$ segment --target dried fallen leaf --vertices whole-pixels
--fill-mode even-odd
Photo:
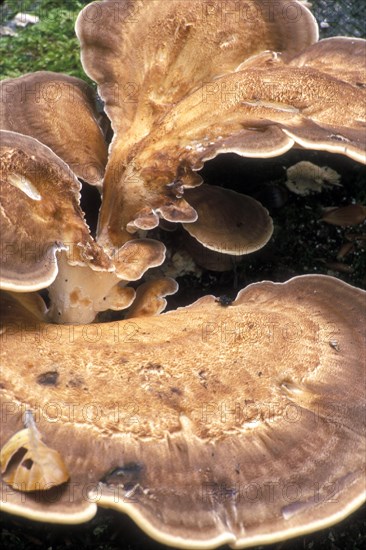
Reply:
[[[358,204],[352,204],[344,207],[327,209],[323,215],[321,219],[327,223],[334,225],[343,226],[347,226],[356,225],[360,224],[364,222],[366,218],[366,207],[362,205]]]
[[[287,176],[286,185],[289,190],[297,194],[304,196],[314,193],[318,193],[322,191],[323,187],[332,186],[341,186],[340,181],[340,175],[334,170],[327,166],[320,167],[308,161],[302,161],[288,168],[286,172]]]
[[[0,457],[1,471],[4,481],[16,490],[25,491],[34,491],[38,490],[43,491],[66,482],[69,478],[69,474],[61,456],[56,450],[50,448],[41,441],[41,437],[32,418],[31,422],[26,422],[28,427],[17,432],[5,443],[0,452]]]
[[[349,254],[355,250],[355,244],[352,242],[345,242],[347,243],[343,243],[339,250],[337,254],[337,260],[341,260],[347,256]]]
[[[325,262],[326,267],[334,271],[340,272],[343,273],[353,273],[355,269],[351,266],[340,262]]]

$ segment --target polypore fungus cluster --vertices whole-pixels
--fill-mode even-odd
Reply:
[[[98,504],[127,513],[153,538],[180,548],[212,548],[226,543],[236,548],[280,540],[315,530],[341,520],[364,502],[366,493],[365,384],[365,292],[326,275],[299,276],[283,284],[264,282],[247,286],[228,307],[209,295],[190,306],[159,315],[178,286],[172,278],[143,277],[146,271],[164,264],[166,246],[148,233],[158,227],[170,229],[181,223],[186,240],[229,259],[256,251],[270,240],[274,226],[266,209],[253,198],[204,183],[198,172],[206,161],[226,151],[257,159],[278,156],[293,147],[335,152],[365,164],[366,41],[342,36],[319,41],[317,23],[303,1],[263,0],[229,2],[196,0],[106,0],[85,6],[75,23],[85,73],[96,82],[105,109],[98,108],[92,88],[77,78],[44,71],[0,82],[1,136],[1,336],[1,479],[3,510],[41,521],[80,523],[94,516]],[[96,234],[91,233],[80,205],[80,196],[90,184],[102,194]],[[287,176],[296,188],[296,178],[312,179],[310,162]],[[125,310],[123,320],[105,322],[101,312]],[[315,186],[339,181],[328,171]],[[324,220],[331,224],[334,216],[347,214],[329,212]]]

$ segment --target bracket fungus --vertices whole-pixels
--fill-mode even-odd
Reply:
[[[211,295],[200,299],[193,305],[160,315],[99,325],[58,327],[42,323],[18,301],[6,296],[3,311],[1,356],[2,364],[2,436],[5,442],[22,427],[22,413],[32,410],[38,429],[50,447],[60,453],[71,478],[67,484],[42,492],[24,493],[2,480],[3,509],[37,520],[76,523],[91,519],[98,505],[128,513],[150,536],[175,547],[210,548],[227,543],[235,548],[284,539],[324,527],[342,519],[364,501],[366,493],[365,386],[365,342],[363,332],[366,293],[329,276],[299,276],[283,284],[266,282],[248,285],[228,307],[222,307]],[[17,376],[14,376],[14,355],[17,359]]]
[[[133,289],[121,286],[129,281],[139,279],[148,268],[158,266],[164,261],[165,249],[161,243],[148,239],[128,242],[115,253],[113,260],[92,238],[80,207],[80,184],[68,165],[47,147],[34,138],[13,132],[1,131],[1,223],[2,233],[0,286],[5,290],[27,292],[49,287],[51,302],[49,316],[52,321],[89,323],[93,321],[98,312],[107,309],[124,309],[132,303],[135,294]]]
[[[318,41],[318,27],[305,2],[281,0],[210,2],[197,0],[105,0],[85,6],[75,23],[84,71],[96,82],[105,112],[98,112],[94,90],[77,78],[43,71],[0,82],[1,314],[1,485],[3,510],[40,521],[81,523],[96,515],[97,505],[125,512],[155,539],[180,548],[212,548],[226,543],[237,548],[290,538],[340,521],[364,502],[366,493],[365,384],[365,292],[329,276],[303,275],[282,283],[261,282],[249,285],[234,300],[206,296],[187,307],[164,313],[165,297],[177,291],[175,279],[145,272],[164,263],[166,248],[160,240],[162,230],[180,225],[193,259],[203,246],[214,269],[225,270],[236,258],[264,247],[274,232],[268,210],[251,197],[205,183],[199,173],[205,162],[226,151],[257,159],[279,156],[293,147],[338,153],[365,164],[366,40],[339,37]],[[102,194],[96,234],[90,230],[79,200],[91,184]],[[353,203],[323,216],[327,223],[350,225],[349,220],[365,220],[365,206]],[[102,129],[105,115],[110,119],[113,135],[110,145]],[[115,322],[108,310],[127,310]],[[300,166],[311,180],[314,164]],[[321,179],[337,185],[335,173]]]
[[[365,89],[358,84],[363,81],[361,61],[366,41],[358,40],[356,69],[351,69],[353,50],[349,41],[319,42],[317,25],[309,10],[300,2],[290,2],[297,16],[290,19],[283,14],[289,3],[279,0],[275,5],[261,0],[252,3],[238,2],[233,18],[226,13],[224,4],[211,5],[199,0],[173,0],[169,2],[128,0],[114,3],[105,1],[94,4],[98,11],[98,18],[88,16],[89,5],[79,14],[76,29],[81,45],[81,56],[85,72],[96,81],[114,132],[104,183],[104,196],[100,214],[99,239],[106,247],[118,247],[140,228],[151,229],[158,225],[160,217],[171,222],[191,223],[197,220],[194,209],[185,198],[184,189],[199,185],[196,172],[204,162],[223,152],[231,152],[250,157],[268,157],[280,155],[296,144],[303,147],[341,153],[362,162],[365,158]],[[317,52],[325,59],[322,64],[315,64]],[[340,70],[335,78],[334,60]],[[334,47],[341,54],[333,56]]]
[[[202,184],[198,187],[186,191],[186,196],[198,214],[198,218],[195,222],[183,224],[184,229],[193,237],[205,247],[211,250],[239,256],[253,252],[263,247],[269,240],[273,232],[273,224],[268,212],[259,202],[252,198],[236,192],[211,185]]]
[[[91,184],[101,186],[107,161],[107,146],[98,122],[99,116],[96,107],[94,92],[85,82],[77,78],[52,72],[40,71],[16,78],[0,81],[0,125],[1,129],[28,135],[37,139],[51,149],[71,167],[76,176]]]

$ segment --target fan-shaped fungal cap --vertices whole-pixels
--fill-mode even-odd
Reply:
[[[202,88],[184,99],[166,115],[160,126],[154,132],[154,144],[147,141],[140,155],[144,161],[157,154],[156,135],[165,140],[159,144],[162,150],[165,143],[171,145],[165,162],[180,153],[179,159],[195,169],[201,168],[203,162],[224,151],[232,151],[244,156],[270,157],[280,154],[271,132],[268,137],[266,132],[273,127],[288,134],[288,128],[292,128],[293,140],[300,144],[302,134],[310,130],[308,147],[342,153],[365,163],[365,118],[364,105],[366,90],[307,67],[297,68],[275,63],[267,67],[255,67],[223,76],[206,86],[206,95],[202,97]],[[286,146],[288,150],[293,144],[289,142]],[[339,132],[344,134],[342,141]]]
[[[364,502],[366,492],[365,389],[365,346],[364,329],[365,293],[331,277],[304,275],[281,285],[267,282],[249,285],[229,307],[223,307],[212,297],[205,297],[189,307],[155,317],[109,324],[81,326],[27,325],[25,333],[18,307],[4,307],[1,350],[2,372],[2,434],[5,441],[22,427],[22,408],[32,409],[40,432],[49,446],[61,453],[71,478],[67,486],[49,492],[21,493],[3,483],[3,510],[40,520],[68,523],[83,522],[95,514],[97,504],[128,513],[151,537],[180,548],[210,548],[227,543],[236,548],[288,538],[327,526],[345,517]]]
[[[0,284],[2,289],[18,292],[28,292],[50,287],[51,306],[48,315],[53,321],[87,323],[93,321],[97,313],[106,309],[122,309],[131,305],[135,294],[133,288],[121,288],[121,283],[139,279],[147,269],[161,264],[165,257],[165,248],[162,243],[147,239],[128,242],[114,254],[113,260],[92,238],[80,207],[80,183],[67,165],[47,147],[34,138],[13,132],[1,131],[1,214],[2,237],[0,245],[1,275]]]
[[[289,6],[285,0],[270,1],[258,0],[249,4],[241,0],[231,7],[223,3],[209,4],[200,0],[172,0],[168,2],[159,0],[106,0],[88,5],[80,12],[76,25],[76,30],[81,46],[81,59],[85,72],[98,83],[100,94],[106,105],[106,110],[115,132],[123,137],[124,147],[137,142],[149,132],[154,122],[185,96],[213,78],[234,70],[248,57],[264,50],[284,51],[293,57],[318,39],[317,23],[308,9],[296,0]]]
[[[93,90],[83,81],[77,78],[52,72],[40,71],[16,78],[0,81],[0,128],[6,130],[28,135],[37,139],[49,147],[63,160],[67,163],[78,177],[93,185],[101,185],[107,160],[107,146],[97,120],[96,102]]]
[[[130,238],[128,232],[137,228],[150,229],[157,226],[160,216],[170,221],[190,222],[195,220],[195,213],[184,200],[165,188],[167,184],[182,186],[178,172],[179,156],[173,144],[172,162],[167,162],[166,155],[169,150],[160,148],[161,155],[157,162],[145,164],[145,159],[135,157],[138,149],[150,148],[149,143],[137,145],[163,120],[164,116],[192,92],[199,90],[200,97],[211,88],[214,80],[224,74],[232,74],[247,57],[269,49],[295,55],[318,39],[316,20],[302,3],[293,1],[290,8],[284,0],[273,1],[237,2],[232,10],[225,3],[208,4],[199,0],[146,1],[121,0],[116,2],[105,1],[88,5],[80,14],[75,27],[81,44],[82,63],[87,74],[97,82],[115,133],[105,179],[103,201],[100,218],[100,242],[117,247]],[[294,144],[292,140],[275,128],[267,131],[267,143],[263,144],[264,152],[283,151]],[[242,130],[242,140],[247,139],[247,149],[258,154],[261,145],[258,133]],[[213,138],[210,127],[199,127],[210,142]],[[184,142],[188,146],[198,144],[203,140],[198,135],[196,143]],[[184,186],[193,184],[187,181]]]
[[[337,79],[343,80],[361,88],[366,86],[366,67],[365,63],[366,53],[366,40],[349,37],[334,37],[322,40],[306,48],[305,51],[294,57],[289,63],[290,66],[314,68],[330,75]]]
[[[176,293],[178,289],[178,283],[172,278],[165,277],[163,278],[153,279],[142,284],[136,289],[136,297],[131,307],[130,307],[126,318],[133,318],[157,315],[163,311],[167,305],[166,296]]]
[[[182,225],[185,230],[207,248],[221,253],[239,256],[253,252],[263,247],[269,240],[273,232],[273,224],[268,212],[259,202],[252,198],[224,188],[204,184],[200,186],[186,191],[185,197],[197,212],[198,218],[196,222]]]
[[[366,90],[330,76],[315,69],[306,67],[298,68],[276,63],[268,67],[253,67],[217,78],[184,98],[167,113],[146,138],[137,145],[133,162],[120,178],[110,178],[112,173],[107,172],[104,200],[101,211],[100,228],[105,237],[117,245],[124,236],[120,229],[137,219],[141,210],[148,207],[154,212],[159,211],[162,217],[174,221],[165,215],[164,208],[166,204],[171,208],[178,201],[171,189],[172,183],[180,183],[179,168],[184,165],[186,170],[186,182],[183,187],[189,187],[189,174],[201,168],[204,162],[224,152],[234,152],[242,156],[255,157],[269,157],[281,154],[289,149],[296,143],[307,148],[322,150],[344,154],[360,162],[365,162],[365,136],[366,120],[364,106],[366,98]],[[112,151],[110,168],[117,158]],[[179,203],[175,207],[179,215]]]
[[[34,138],[13,132],[1,131],[1,218],[2,233],[1,246],[1,288],[21,292],[37,290],[49,286],[57,276],[56,251],[67,250],[68,260],[73,263],[93,265],[100,269],[110,269],[110,260],[99,246],[92,240],[79,205],[80,193],[80,183],[67,165],[47,147]]]

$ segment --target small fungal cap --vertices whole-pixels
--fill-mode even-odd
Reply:
[[[140,285],[139,286],[136,291],[136,297],[131,307],[130,307],[126,318],[149,317],[158,315],[164,310],[167,304],[165,297],[176,293],[178,289],[178,283],[172,278],[165,277],[165,278],[154,279]]]
[[[67,163],[76,175],[83,180],[93,185],[101,186],[107,159],[107,146],[98,122],[95,94],[91,87],[80,79],[59,73],[44,71],[39,71],[16,78],[7,79],[0,82],[0,129],[24,134],[37,139],[56,153],[63,161]]]
[[[185,197],[198,213],[197,222],[183,224],[184,229],[200,243],[205,247],[218,253],[240,256],[253,252],[263,247],[269,240],[273,232],[273,224],[268,212],[259,202],[252,198],[234,191],[210,185],[202,184],[201,186],[185,191]]]

